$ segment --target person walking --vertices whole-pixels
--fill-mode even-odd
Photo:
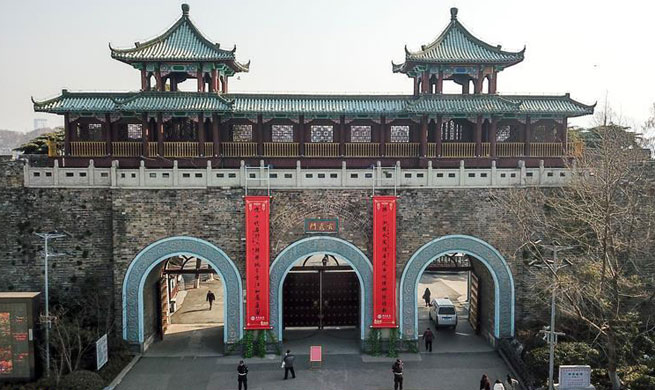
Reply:
[[[508,373],[507,376],[507,381],[508,387],[512,390],[518,390],[520,389],[518,380],[514,378]]]
[[[213,309],[212,308],[213,303],[215,300],[216,299],[214,293],[210,290],[209,290],[206,296],[206,301],[209,302],[209,310]]]
[[[432,352],[432,344],[434,337],[434,335],[429,326],[423,334],[423,338],[424,338],[426,352]]]
[[[290,371],[292,375],[292,378],[296,378],[294,367],[295,355],[291,354],[290,350],[287,350],[283,358],[282,363],[282,367],[285,371],[284,380],[288,379],[288,375]]]
[[[392,370],[394,377],[394,390],[403,390],[403,363],[400,359],[396,359],[395,363],[392,366]]]
[[[425,306],[428,307],[430,306],[431,299],[431,292],[429,288],[426,288],[422,297],[425,301]]]
[[[500,379],[497,379],[494,384],[493,386],[493,390],[506,390],[505,387]]]
[[[238,378],[238,390],[242,390],[243,386],[243,390],[247,390],[247,380],[248,368],[245,364],[243,360],[240,360],[240,361],[237,368]]]
[[[487,375],[488,374],[484,374],[481,379],[480,381],[480,385],[479,389],[482,390],[491,390],[491,386],[490,381]]]

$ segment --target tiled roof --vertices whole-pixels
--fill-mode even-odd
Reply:
[[[451,64],[496,64],[513,65],[523,60],[525,49],[518,52],[510,52],[501,50],[500,46],[492,46],[475,37],[457,20],[457,8],[451,8],[451,21],[445,30],[431,43],[427,45],[423,45],[419,51],[413,52],[406,49],[406,64],[393,65],[393,72],[404,72],[409,71],[407,62],[418,63]]]
[[[34,111],[57,113],[158,112],[213,112],[251,115],[255,114],[310,115],[399,115],[442,114],[487,115],[496,114],[581,116],[593,113],[594,106],[588,106],[571,99],[568,94],[563,96],[478,95],[424,95],[417,98],[412,95],[330,95],[226,94],[187,92],[157,92],[153,91],[133,93],[76,93],[65,91],[59,97],[41,102],[34,102]]]
[[[228,62],[233,63],[236,71],[248,71],[249,64],[240,64],[235,61],[235,54],[236,46],[231,50],[223,50],[218,43],[213,43],[203,36],[190,19],[188,15],[189,5],[183,4],[183,14],[177,22],[161,35],[143,43],[135,43],[135,48],[117,49],[110,47],[112,57],[127,63],[149,61],[185,61]]]

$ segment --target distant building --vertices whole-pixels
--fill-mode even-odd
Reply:
[[[41,118],[35,118],[33,121],[34,125],[33,129],[35,130],[47,127],[47,119]]]

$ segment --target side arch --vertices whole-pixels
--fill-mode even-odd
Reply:
[[[434,240],[424,245],[413,254],[403,270],[400,283],[400,331],[405,338],[416,339],[418,335],[418,328],[417,291],[419,280],[424,271],[433,260],[448,253],[457,252],[473,256],[485,266],[492,276],[494,283],[494,308],[494,338],[501,338],[514,337],[514,326],[515,296],[513,275],[507,263],[500,253],[492,246],[486,242],[475,237],[464,235],[449,235]]]
[[[335,237],[318,236],[302,239],[293,243],[284,249],[274,260],[270,268],[270,290],[269,294],[270,304],[270,319],[273,330],[279,341],[282,341],[282,292],[284,279],[296,261],[304,257],[317,254],[328,254],[340,257],[350,265],[357,274],[360,284],[360,302],[362,309],[360,313],[360,337],[363,341],[367,330],[372,324],[372,307],[373,273],[372,265],[364,253],[352,244],[344,240]]]
[[[242,338],[243,321],[242,308],[242,282],[241,275],[231,259],[220,249],[209,242],[194,237],[178,236],[167,238],[154,242],[137,254],[128,267],[123,281],[122,296],[122,311],[123,338],[130,343],[144,344],[144,297],[143,291],[146,278],[153,268],[168,258],[181,255],[192,255],[208,262],[219,275],[223,284],[224,302],[224,343],[234,343]]]

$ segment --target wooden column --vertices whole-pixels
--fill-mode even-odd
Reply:
[[[419,94],[419,79],[417,75],[413,80],[414,80],[414,94],[415,96]]]
[[[149,125],[147,113],[143,113],[142,116],[142,156],[148,157],[148,136],[149,132],[148,131]]]
[[[470,80],[468,80],[463,84],[462,85],[462,94],[469,94],[469,88]]]
[[[141,70],[141,89],[142,91],[146,91],[148,89],[147,86],[147,72],[145,68],[145,64],[144,64],[142,69]]]
[[[345,116],[341,114],[340,118],[339,129],[339,155],[344,157],[345,153],[346,133]]]
[[[305,132],[304,116],[300,114],[299,118],[298,133],[298,144],[299,142],[298,150],[298,154],[301,156],[305,155],[304,154]]]
[[[443,93],[443,72],[441,71],[439,71],[437,80],[436,89],[436,93],[440,94]]]
[[[421,92],[425,94],[429,93],[429,76],[428,71],[426,71],[422,73]]]
[[[386,141],[387,137],[386,136],[387,130],[386,117],[381,115],[380,120],[379,142],[380,146],[379,155],[381,156],[385,156],[386,150]]]
[[[196,72],[197,83],[197,91],[200,92],[204,92],[204,88],[203,75],[202,69],[201,69]]]
[[[478,75],[474,82],[474,93],[476,94],[480,94],[482,91],[482,87],[484,78],[483,75],[482,71],[480,71],[479,70]]]
[[[493,117],[491,121],[489,134],[490,148],[490,157],[495,158],[497,154],[496,151],[497,128],[498,119],[494,117]]]
[[[223,89],[222,92],[224,93],[228,93],[228,79],[227,75],[224,75],[223,80],[223,86],[222,84]]]
[[[530,152],[531,132],[531,120],[530,116],[526,116],[526,123],[524,129],[524,156],[530,156]]]
[[[173,91],[177,91],[178,89],[178,85],[177,80],[174,76],[170,76],[172,77],[169,77],[170,81],[170,90]]]
[[[420,129],[420,152],[419,150],[420,157],[426,157],[427,151],[428,119],[427,115],[423,115],[421,118]]]
[[[498,74],[495,70],[492,74],[489,84],[489,94],[496,94],[497,92],[497,76]]]
[[[205,132],[204,119],[205,121],[204,114],[199,112],[198,117],[198,132],[197,136],[198,142],[198,150],[197,155],[202,157],[204,154]]]
[[[105,119],[103,124],[103,128],[105,139],[105,150],[107,155],[110,156],[112,155],[112,127],[111,118],[110,114],[105,114]]]
[[[161,72],[158,68],[155,73],[156,86],[156,90],[160,91],[164,91],[165,89],[164,85],[163,84],[163,80],[161,74]]]
[[[213,69],[211,72],[211,82],[210,91],[213,92],[217,92],[218,90],[218,83],[217,76],[218,72],[217,69]]]
[[[164,156],[164,131],[163,114],[158,112],[157,117],[156,137],[157,143],[157,154],[160,156]]]
[[[482,126],[482,122],[483,120],[481,115],[478,115],[477,118],[476,122],[474,138],[475,140],[475,156],[478,157],[481,155],[482,149],[481,140]]]
[[[65,132],[64,137],[64,156],[70,156],[71,154],[71,137],[70,118],[70,114],[66,113],[65,115],[64,113],[64,128]]]
[[[214,157],[218,157],[220,154],[220,118],[217,114],[213,113],[212,116],[212,135],[213,149]]]
[[[264,152],[263,147],[263,118],[261,114],[257,116],[256,134],[257,150],[257,155],[259,156],[263,156]]]
[[[559,132],[559,140],[562,144],[563,151],[563,155],[566,156],[567,154],[567,130],[568,126],[566,117],[563,117],[561,125],[560,123]]]
[[[437,118],[436,125],[436,156],[437,158],[441,157],[442,151],[442,130],[443,118],[440,114]]]

